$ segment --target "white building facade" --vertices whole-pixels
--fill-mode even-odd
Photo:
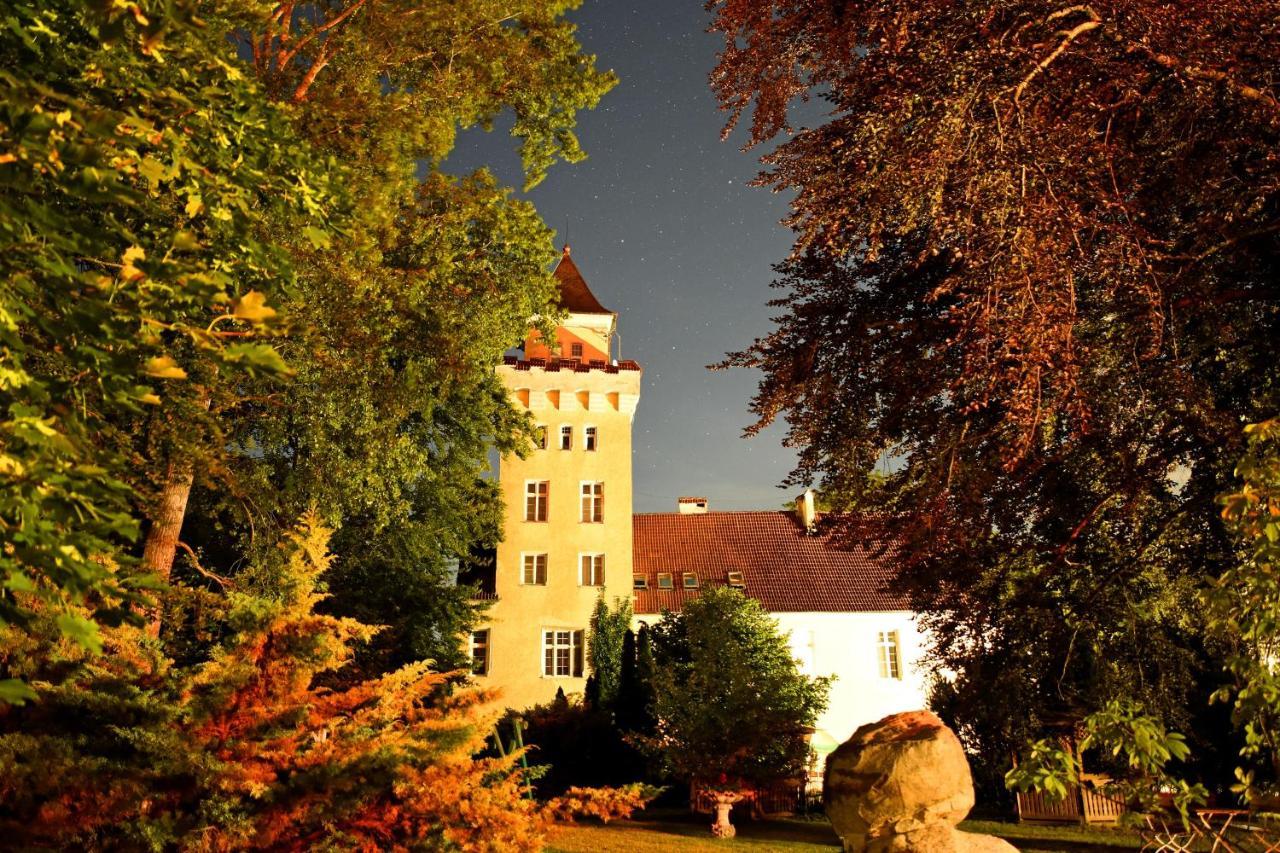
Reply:
[[[894,713],[927,707],[929,680],[922,663],[926,639],[902,598],[889,588],[897,563],[892,545],[874,546],[842,543],[831,532],[815,532],[812,498],[798,500],[796,512],[710,512],[704,498],[680,498],[678,512],[634,515],[633,596],[637,622],[655,622],[664,610],[678,612],[685,601],[711,586],[734,586],[760,601],[789,639],[794,655],[805,675],[833,677],[828,709],[819,717],[812,743],[820,754],[830,751],[861,726]]]

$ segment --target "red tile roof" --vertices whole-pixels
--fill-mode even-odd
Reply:
[[[569,248],[566,244],[561,258],[553,272],[559,282],[560,288],[560,306],[568,312],[579,313],[612,314],[598,300],[588,286],[576,265],[571,259]]]
[[[599,370],[609,373],[617,373],[621,371],[638,371],[642,369],[638,363],[632,360],[622,360],[614,364],[599,360],[582,361],[577,359],[541,358],[522,360],[515,356],[503,356],[503,365],[515,368],[520,371],[527,371],[533,369],[540,369],[550,372],[564,371],[580,373]]]
[[[693,514],[665,513],[633,515],[633,572],[647,576],[649,589],[633,591],[636,614],[655,614],[664,610],[679,611],[684,600],[697,595],[701,588],[727,585],[729,571],[741,572],[747,594],[757,599],[769,612],[879,612],[909,609],[905,599],[885,588],[896,568],[896,549],[892,544],[870,548],[837,546],[830,532],[806,535],[792,513],[779,510]],[[658,572],[672,572],[674,589],[657,589]],[[683,574],[691,571],[698,577],[699,589],[683,589]]]

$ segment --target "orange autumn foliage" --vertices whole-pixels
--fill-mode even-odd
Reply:
[[[154,847],[204,851],[257,850],[384,850],[539,851],[551,821],[576,810],[562,804],[550,809],[529,798],[515,755],[476,759],[492,722],[481,708],[488,696],[420,663],[350,686],[331,688],[326,683],[351,660],[353,645],[376,630],[351,619],[315,614],[318,581],[332,560],[325,550],[329,531],[309,514],[283,544],[278,567],[253,573],[256,590],[227,592],[220,616],[223,640],[199,663],[181,668],[160,653],[162,640],[127,626],[105,631],[107,655],[91,657],[68,645],[55,629],[7,638],[2,661],[34,684],[41,699],[0,716],[0,829],[12,843],[90,849]]]

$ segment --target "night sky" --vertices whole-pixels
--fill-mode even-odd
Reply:
[[[579,115],[579,136],[589,158],[580,164],[556,166],[545,181],[527,195],[563,243],[567,234],[575,261],[601,303],[619,313],[621,356],[641,362],[645,380],[634,427],[634,510],[674,511],[678,495],[707,496],[712,509],[776,509],[792,495],[778,487],[794,463],[794,453],[780,445],[784,430],[777,426],[749,440],[741,432],[752,420],[747,407],[760,375],[753,371],[709,371],[705,367],[769,331],[772,266],[790,250],[790,232],[779,225],[788,197],[746,186],[758,171],[759,151],[741,152],[742,131],[724,143],[718,138],[724,120],[706,83],[720,40],[704,32],[709,18],[698,0],[653,0],[635,4],[612,0],[589,0],[571,15],[586,53],[596,54],[598,67],[613,70],[621,80],[596,110]],[[486,164],[508,185],[521,185],[515,144],[501,123],[492,133],[467,132],[445,167],[456,174]]]

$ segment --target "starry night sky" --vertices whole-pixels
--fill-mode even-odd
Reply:
[[[699,0],[589,0],[571,16],[586,52],[596,54],[598,67],[613,70],[621,81],[595,111],[579,114],[579,137],[589,156],[582,164],[556,166],[546,180],[527,195],[563,243],[567,233],[575,261],[600,302],[618,313],[622,356],[642,363],[645,381],[634,427],[634,510],[674,511],[678,495],[708,496],[711,509],[778,509],[792,494],[777,487],[794,463],[794,453],[781,446],[783,429],[777,425],[751,440],[741,436],[752,420],[747,407],[760,375],[753,371],[709,371],[705,367],[770,330],[772,264],[787,256],[792,237],[778,222],[786,213],[787,197],[746,185],[757,174],[759,151],[741,152],[742,131],[725,143],[718,138],[724,120],[706,83],[721,42],[704,31],[709,19]],[[502,122],[492,133],[467,132],[445,168],[455,174],[486,164],[508,185],[521,185],[515,145]]]

